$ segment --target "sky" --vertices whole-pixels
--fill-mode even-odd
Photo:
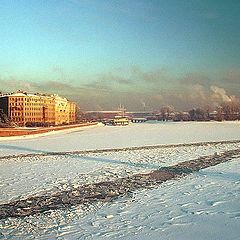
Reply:
[[[240,96],[240,0],[95,0],[0,0],[0,91],[5,93],[15,91],[19,89],[30,92],[56,93],[77,102],[83,110],[115,110],[121,103],[129,110],[156,110],[165,105],[173,105],[176,109],[183,110],[198,106],[203,106],[207,104],[216,105]]]

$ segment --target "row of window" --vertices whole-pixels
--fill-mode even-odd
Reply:
[[[47,108],[48,109],[38,108],[25,108],[25,111],[39,111],[43,112],[44,109],[46,112],[50,112],[50,110],[53,112],[55,112],[55,110],[53,109],[49,109]]]
[[[43,116],[43,115],[42,111],[41,113],[36,112],[38,113],[34,112],[24,112],[26,113],[20,112],[11,112],[11,116]],[[47,115],[54,117],[56,115],[54,114],[44,114]]]
[[[27,121],[31,122],[35,122],[33,121],[37,122],[41,122],[45,120],[42,118],[30,118],[16,117],[12,117],[12,119],[11,117],[12,121],[17,122],[24,122],[22,121],[29,122]],[[49,118],[46,120],[50,121],[54,121],[54,118]]]
[[[43,112],[44,109],[45,111],[46,112],[55,112],[55,109],[48,109],[50,108],[45,109],[40,107],[41,108],[33,108],[29,107],[31,108],[26,108],[13,106],[13,107],[10,108],[12,112],[13,111],[15,110],[24,111],[22,110],[29,111],[38,111]]]
[[[31,98],[10,98],[10,101],[15,101],[15,102],[19,101],[23,102],[24,101],[30,102],[34,102],[49,103],[53,103],[56,101],[52,100],[37,99]]]
[[[12,121],[17,122],[23,122],[23,118],[19,117],[12,117]]]
[[[24,114],[21,112],[11,112],[11,116],[22,116]]]
[[[12,102],[11,101],[10,106],[24,106],[22,105],[29,106],[29,105],[32,106],[38,106],[43,107],[43,104],[41,103],[31,103],[17,102]],[[50,105],[53,107],[56,105],[52,104]],[[48,104],[47,107],[49,106]]]
[[[49,108],[50,106],[48,105],[49,106],[44,106],[40,103],[30,103],[16,102],[17,103],[11,102],[10,105],[10,107],[19,106],[38,106],[39,108],[39,109],[44,107]],[[51,105],[52,110],[53,108],[54,110],[55,105]],[[58,107],[58,108],[61,107],[63,106],[59,106]],[[66,106],[64,106],[64,107],[68,107]],[[71,110],[73,110],[72,107]]]

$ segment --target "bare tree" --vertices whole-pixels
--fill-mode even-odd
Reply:
[[[240,100],[236,98],[233,98],[235,99],[231,99],[233,100],[229,102],[225,102],[221,104],[222,110],[224,117],[225,120],[235,120],[239,119],[240,105]]]
[[[164,121],[168,121],[170,117],[170,114],[174,112],[174,107],[170,105],[166,105],[168,106],[163,106],[160,110],[162,116],[162,120]]]

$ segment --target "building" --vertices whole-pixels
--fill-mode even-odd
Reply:
[[[57,95],[54,95],[55,107],[55,125],[64,124],[71,124],[76,122],[76,105],[75,103],[70,101],[65,98],[61,97]]]
[[[76,104],[73,102],[70,101],[68,102],[69,106],[69,123],[71,124],[76,122]]]
[[[0,107],[10,120],[20,126],[44,126],[64,124],[73,123],[76,121],[75,111],[76,107],[75,103],[69,101],[65,98],[60,97],[56,95],[30,94],[23,92],[18,91],[17,93],[7,94],[0,96]]]
[[[67,99],[59,96],[58,95],[54,95],[55,107],[55,125],[66,124],[70,123],[69,122],[69,104]]]

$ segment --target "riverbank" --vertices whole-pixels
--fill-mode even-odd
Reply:
[[[1,128],[0,131],[0,139],[11,139],[12,137],[16,137],[25,136],[42,134],[52,132],[66,130],[70,130],[83,127],[94,126],[98,124],[95,122],[89,122],[87,123],[83,123],[71,125],[59,126],[50,127],[32,128]]]

